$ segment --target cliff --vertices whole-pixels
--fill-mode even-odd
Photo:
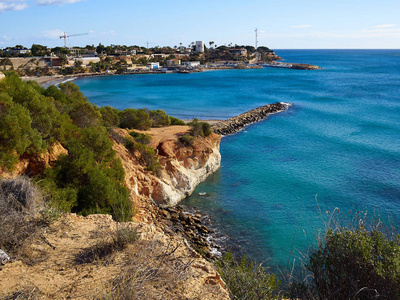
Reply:
[[[114,141],[114,148],[121,159],[126,173],[125,180],[126,185],[132,193],[139,215],[145,215],[150,204],[155,203],[163,207],[173,206],[192,193],[197,185],[220,168],[221,156],[219,152],[220,136],[213,133],[207,137],[198,137],[194,142],[192,146],[185,146],[178,141],[179,136],[183,135],[189,130],[189,126],[169,126],[171,127],[154,128],[146,132],[152,136],[152,140],[150,146],[154,148],[158,154],[157,156],[161,165],[161,170],[158,175],[148,171],[139,163],[138,156],[131,153],[125,148],[124,143],[125,138],[128,134],[127,130],[119,129],[115,129],[113,133]]]

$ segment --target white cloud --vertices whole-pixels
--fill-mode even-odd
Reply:
[[[0,0],[0,13],[7,11],[20,11],[26,9],[29,5],[25,3],[25,0]]]
[[[79,2],[83,1],[87,1],[85,0],[37,0],[36,3],[38,5],[57,5],[70,4]]]
[[[309,28],[313,26],[306,24],[304,25],[299,25],[291,26],[291,28]]]
[[[375,28],[389,28],[396,27],[396,24],[382,24],[384,25],[379,25],[373,27]]]

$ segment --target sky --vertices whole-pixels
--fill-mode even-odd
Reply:
[[[50,47],[63,46],[65,41],[59,38],[65,31],[67,35],[84,34],[68,37],[67,46],[106,45],[172,46],[186,46],[195,41],[204,41],[207,47],[212,40],[217,46],[233,44],[244,45],[255,45],[255,28],[258,33],[258,46],[266,46],[272,49],[400,49],[400,0],[247,0],[204,0],[200,1],[180,0],[58,0],[0,0],[0,49],[10,46],[21,45],[30,48],[33,43]]]

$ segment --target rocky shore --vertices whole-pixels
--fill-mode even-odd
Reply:
[[[212,259],[216,258],[220,246],[211,241],[211,237],[210,235],[214,231],[205,225],[203,219],[207,217],[198,213],[191,213],[186,211],[182,206],[178,205],[174,207],[169,207],[159,210],[159,216],[162,221],[168,228],[176,233],[180,233],[188,240],[192,247],[207,258]]]
[[[268,116],[272,114],[286,110],[291,104],[280,102],[276,103],[270,104],[260,107],[254,109],[244,113],[232,118],[219,122],[211,126],[214,132],[220,135],[228,135],[233,134],[241,130],[248,125],[262,120]]]

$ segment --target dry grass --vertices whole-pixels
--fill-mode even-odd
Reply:
[[[118,227],[115,231],[109,232],[108,231],[97,233],[104,237],[101,241],[94,245],[82,250],[76,255],[75,259],[75,263],[80,264],[93,263],[97,261],[102,261],[103,264],[107,264],[113,261],[110,257],[111,255],[118,251],[124,250],[128,245],[134,243],[137,239],[137,234],[135,230],[129,224],[120,223]]]
[[[18,257],[23,258],[27,258],[28,251],[26,251],[27,247],[38,237],[43,228],[47,225],[40,213],[44,206],[44,202],[43,197],[40,192],[32,182],[28,178],[20,177],[20,178],[0,180],[0,248],[4,250],[10,257],[14,258]]]
[[[23,299],[29,300],[27,299],[32,300],[41,299],[42,295],[42,294],[38,288],[34,286],[26,286],[22,287],[17,291],[6,294],[8,295],[0,296],[0,300],[25,300]]]
[[[192,272],[191,261],[185,262],[178,254],[178,248],[182,246],[181,243],[174,247],[171,245],[166,246],[159,242],[140,240],[135,243],[125,260],[125,265],[121,271],[121,273],[112,280],[102,294],[98,299],[108,300],[149,299],[181,299],[180,294],[182,283],[192,276]]]

